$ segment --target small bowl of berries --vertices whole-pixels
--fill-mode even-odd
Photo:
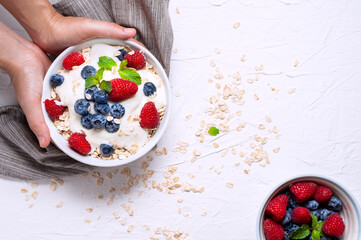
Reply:
[[[95,166],[108,167],[123,165],[140,158],[152,149],[160,139],[165,131],[170,114],[171,98],[170,85],[166,74],[162,66],[148,50],[133,41],[99,38],[84,42],[66,49],[57,57],[48,70],[44,79],[42,101],[43,114],[50,131],[52,142],[65,153],[80,162]]]
[[[356,240],[361,239],[360,214],[360,208],[357,201],[347,189],[335,181],[326,177],[310,175],[293,178],[278,185],[267,197],[259,213],[257,224],[257,240],[288,240],[292,239],[319,240]]]

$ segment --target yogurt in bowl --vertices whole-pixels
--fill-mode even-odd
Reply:
[[[167,77],[159,62],[145,49],[134,42],[111,39],[94,39],[66,49],[53,63],[45,76],[43,91],[43,114],[50,130],[53,142],[63,151],[71,157],[84,163],[96,166],[117,166],[133,161],[148,152],[157,143],[164,131],[167,124],[170,112],[170,89]]]

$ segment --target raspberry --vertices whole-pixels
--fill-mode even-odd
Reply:
[[[264,233],[267,240],[281,240],[285,238],[285,234],[283,229],[281,225],[274,221],[270,219],[266,219],[264,222]]]
[[[140,122],[140,126],[143,128],[150,128],[148,129],[154,128],[158,126],[160,117],[159,116],[158,112],[153,102],[147,102],[143,107],[141,111],[140,116],[141,121]]]
[[[311,220],[311,216],[310,212],[307,208],[303,207],[296,207],[296,208],[292,210],[292,221],[297,224],[306,224],[310,222]]]
[[[69,137],[68,142],[69,146],[78,152],[84,155],[88,154],[91,150],[91,146],[87,140],[86,139],[84,134],[80,133],[74,133]]]
[[[63,61],[63,65],[64,69],[68,70],[72,70],[73,66],[78,66],[84,63],[85,61],[85,60],[82,54],[77,52],[72,52],[74,53],[70,53]]]
[[[111,79],[112,85],[112,90],[109,94],[109,100],[114,102],[118,102],[129,98],[133,96],[137,93],[138,89],[138,88],[137,84],[131,81],[122,79],[121,78],[117,78],[112,80]]]
[[[326,234],[330,236],[334,236],[339,238],[343,236],[345,228],[345,226],[342,218],[339,213],[335,213],[331,215],[325,220],[325,221],[322,227],[322,231]]]
[[[266,213],[272,217],[275,221],[279,221],[283,219],[285,217],[286,213],[286,209],[288,202],[289,199],[288,198],[285,194],[281,195],[280,195],[271,200],[267,206],[266,211]]]
[[[313,196],[314,199],[318,202],[322,204],[322,203],[326,203],[330,200],[332,195],[332,191],[328,188],[324,186],[318,186]]]
[[[127,66],[134,68],[138,70],[144,68],[146,65],[146,60],[144,54],[139,50],[135,50],[134,53],[130,54],[129,53],[124,56],[124,59],[127,60]]]
[[[296,202],[301,203],[305,201],[311,197],[314,193],[316,190],[317,186],[315,183],[305,181],[307,182],[298,182],[290,186],[290,190],[293,194],[295,196]]]
[[[63,105],[58,105],[55,101],[55,99],[49,100],[50,99],[46,99],[44,102],[46,110],[50,118],[54,120],[57,119],[59,119],[59,116],[63,114],[66,108],[67,107],[61,106]]]

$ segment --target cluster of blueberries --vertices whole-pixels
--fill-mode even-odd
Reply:
[[[319,221],[324,221],[332,214],[341,211],[342,207],[342,203],[340,199],[333,195],[326,205],[322,205],[315,200],[311,200],[307,201],[301,205],[298,203],[296,201],[290,192],[284,193],[289,197],[289,201],[287,207],[286,215],[281,223],[283,225],[286,237],[285,240],[290,239],[289,237],[293,231],[299,228],[300,226],[292,222],[292,218],[291,214],[293,209],[299,206],[302,206],[310,210],[311,214],[315,215]],[[329,237],[321,237],[321,240],[340,240],[343,238]],[[306,239],[312,239],[312,235],[310,237]]]

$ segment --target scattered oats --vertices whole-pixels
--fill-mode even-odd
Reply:
[[[144,229],[148,231],[150,230],[150,227],[148,225],[144,225]]]
[[[217,169],[215,169],[215,171],[217,174],[221,174],[221,170]]]
[[[201,152],[198,150],[194,150],[193,153],[194,156],[197,157],[201,155]]]
[[[57,182],[60,186],[62,186],[64,182],[62,179],[58,178],[54,178],[53,181]]]
[[[296,92],[296,88],[292,88],[288,90],[288,94],[292,94]]]
[[[216,65],[214,61],[215,60],[211,60],[210,62],[210,66],[213,67],[217,66]]]
[[[220,49],[216,48],[215,47],[214,51],[216,54],[220,54],[221,53]]]
[[[241,60],[243,62],[247,61],[246,60],[246,56],[247,55],[243,54]]]
[[[34,200],[38,197],[38,193],[39,192],[35,191],[30,195],[32,196]]]
[[[106,120],[109,122],[113,120],[115,118],[112,116],[107,116]]]
[[[134,227],[134,225],[130,225],[127,229],[128,234],[129,233],[133,231]]]
[[[191,119],[192,117],[192,115],[190,114],[185,117],[187,119]]]
[[[61,201],[57,203],[59,204],[56,205],[57,208],[61,208],[63,206],[63,202]]]
[[[27,193],[24,198],[25,201],[29,201],[30,197]]]
[[[109,193],[111,193],[115,191],[115,188],[113,187],[109,189]]]
[[[272,120],[269,116],[265,116],[265,118],[266,122],[271,123],[272,121]]]
[[[180,97],[181,94],[178,92],[176,92],[175,95],[176,97]]]
[[[244,172],[245,174],[249,174],[249,170],[246,170],[245,168]]]
[[[218,79],[223,79],[224,77],[222,73],[219,73],[215,75],[215,78]],[[217,82],[216,87],[218,89],[220,89],[220,83],[219,85]],[[217,87],[218,85],[219,87]]]
[[[100,177],[100,173],[98,172],[93,172],[92,171],[91,176],[96,179]]]
[[[299,65],[299,61],[296,59],[294,62],[294,67],[297,67]]]
[[[116,118],[115,120],[114,118],[114,123],[119,124],[121,124],[121,120]]]
[[[240,110],[235,113],[239,116],[241,116],[242,115],[242,111]]]
[[[27,193],[29,191],[27,189],[23,188],[21,190],[22,193]]]
[[[37,188],[38,186],[38,184],[36,183],[34,183],[32,184],[31,185],[32,188]]]
[[[166,147],[163,147],[162,152],[164,155],[167,155],[168,151]]]
[[[90,213],[93,211],[93,208],[86,208],[86,211]]]
[[[176,9],[175,9],[177,14],[180,14],[179,8],[177,6]]]
[[[257,94],[254,94],[254,97],[257,102],[259,99],[260,99]]]
[[[91,100],[91,95],[89,94],[85,94],[85,98],[88,100]]]
[[[114,195],[111,195],[109,198],[108,203],[107,201],[107,206],[111,205],[113,203],[114,199]]]
[[[120,223],[121,223],[122,226],[125,226],[126,224],[127,218],[123,218]]]
[[[98,195],[98,199],[103,199],[104,198],[103,195]]]
[[[115,212],[114,210],[113,215],[115,219],[119,219],[120,217],[119,213],[116,211]]]
[[[32,208],[33,206],[33,204],[32,203],[28,205],[28,208]]]
[[[81,173],[82,177],[86,177],[87,175],[87,173],[82,173],[82,175]]]
[[[159,150],[156,150],[155,153],[156,156],[160,156],[163,155],[163,151]]]
[[[233,183],[227,182],[226,185],[228,188],[233,188],[234,186],[234,184]]]
[[[203,216],[205,216],[209,213],[205,212],[204,212],[200,215]]]
[[[176,202],[181,203],[185,200],[181,198],[181,199],[176,200],[178,201]]]
[[[208,79],[208,82],[211,83],[213,82],[213,79]]]
[[[259,166],[264,167],[265,167],[267,166],[263,163],[259,163]]]
[[[178,53],[178,49],[176,47],[174,50],[173,48],[173,53]]]
[[[146,157],[148,161],[152,161],[154,159],[150,156],[148,156]]]
[[[263,124],[259,124],[258,128],[261,130],[264,130],[265,129],[265,125]]]
[[[254,82],[254,79],[250,78],[247,78],[247,82],[251,84],[255,83]]]
[[[91,223],[91,220],[89,218],[85,218],[84,221],[87,223]]]
[[[240,157],[244,157],[245,155],[245,153],[241,151],[240,153]]]
[[[279,139],[281,135],[281,134],[278,134],[274,136],[276,137],[274,138]]]
[[[236,29],[240,26],[240,22],[237,22],[233,24],[233,28]]]
[[[75,70],[79,68],[79,66],[74,66],[73,65],[72,70]]]
[[[220,147],[219,146],[219,144],[215,142],[213,142],[213,146],[216,148]]]
[[[277,133],[280,131],[278,130],[277,126],[273,126],[272,131],[272,132],[276,134]]]
[[[274,153],[278,153],[280,151],[280,147],[278,147],[274,149],[273,150]]]
[[[57,187],[57,184],[55,182],[51,182],[50,186],[49,187],[52,191],[56,191]]]
[[[97,186],[101,186],[103,183],[104,179],[100,177],[99,179],[98,177],[96,184]]]
[[[233,165],[237,166],[240,166],[240,162],[237,162]]]

